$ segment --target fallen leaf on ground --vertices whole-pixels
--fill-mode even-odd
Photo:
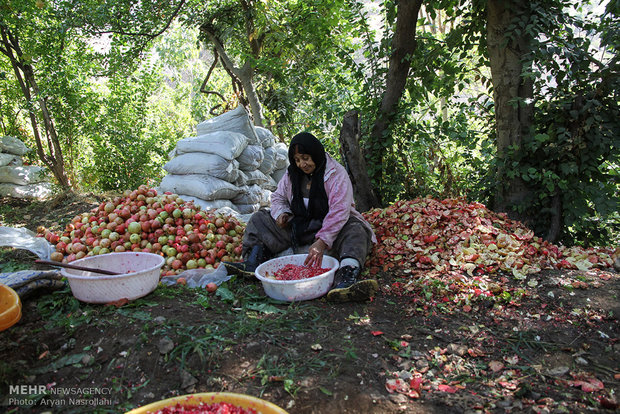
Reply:
[[[489,362],[489,367],[493,372],[497,372],[503,369],[504,368],[504,364],[502,362],[498,361],[493,361]]]

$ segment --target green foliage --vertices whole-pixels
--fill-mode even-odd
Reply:
[[[355,12],[350,7],[353,2],[316,0],[309,2],[243,2],[223,0],[214,2],[196,4],[189,8],[183,20],[185,25],[203,28],[218,37],[235,66],[251,73],[252,79],[262,104],[267,125],[283,140],[304,129],[312,130],[317,136],[331,135],[338,126],[345,111],[354,107],[356,99],[355,83],[350,76],[351,68],[346,66],[351,62],[356,49],[353,45],[357,29],[352,23],[351,14]],[[212,39],[204,33],[200,40],[211,45]]]
[[[509,160],[511,176],[518,175],[528,184],[535,196],[523,209],[534,219],[533,228],[543,235],[554,215],[561,214],[563,227],[560,239],[569,244],[580,242],[609,244],[620,230],[619,203],[619,154],[617,149],[620,145],[620,107],[617,94],[620,86],[618,44],[620,28],[616,20],[609,18],[601,20],[574,19],[569,26],[560,21],[554,23],[560,28],[556,31],[546,30],[554,35],[534,47],[531,59],[536,63],[530,76],[536,79],[536,96],[540,97],[536,104],[535,119],[536,131],[524,140],[522,147],[512,149]],[[600,45],[593,44],[597,33],[602,35]],[[553,16],[543,16],[549,21],[553,21]]]
[[[143,71],[140,78],[115,78],[110,80],[110,93],[105,99],[103,107],[104,112],[99,122],[100,126],[99,132],[93,135],[91,144],[92,155],[88,158],[93,164],[83,166],[84,183],[92,183],[104,191],[134,188],[141,184],[146,183],[149,177],[157,177],[158,162],[162,157],[156,153],[150,152],[156,147],[150,136],[145,133],[146,125],[144,115],[146,111],[148,99],[147,93],[157,80],[149,71]]]
[[[519,148],[512,148],[509,160],[496,160],[494,111],[486,45],[486,0],[436,0],[425,2],[418,21],[417,49],[411,58],[411,69],[400,104],[381,143],[367,142],[381,103],[395,25],[397,2],[368,3],[354,0],[269,2],[149,0],[137,3],[125,0],[63,0],[56,2],[14,0],[1,4],[2,24],[19,31],[25,61],[31,64],[59,135],[69,177],[77,188],[92,191],[134,188],[141,184],[156,184],[164,174],[163,165],[178,139],[191,135],[196,124],[219,113],[221,104],[235,104],[238,97],[227,72],[217,65],[203,88],[218,93],[205,95],[200,89],[215,57],[200,45],[210,45],[208,36],[199,37],[199,27],[213,29],[238,67],[249,66],[268,126],[283,142],[303,129],[320,137],[330,153],[337,156],[339,146],[336,138],[344,113],[355,108],[361,115],[362,141],[370,174],[382,177],[375,185],[385,202],[425,195],[464,196],[488,203],[497,185],[494,172],[505,164],[512,177],[520,176],[531,188],[535,197],[519,208],[539,218],[536,228],[540,234],[550,220],[560,199],[564,242],[578,240],[603,241],[618,234],[618,64],[619,34],[616,2],[608,2],[605,18],[572,18],[562,8],[573,3],[549,0],[532,3],[533,17],[528,21],[520,16],[511,23],[507,46],[522,33],[530,33],[536,42],[522,75],[535,83],[535,127]],[[39,105],[22,97],[8,59],[0,55],[0,132],[18,137],[35,147],[27,110]],[[375,159],[376,148],[385,148],[385,159]],[[41,163],[34,151],[25,157],[26,161]],[[178,15],[181,24],[170,23]]]
[[[62,149],[69,151],[74,148],[76,138],[91,125],[88,114],[94,109],[90,106],[92,94],[88,77],[91,70],[97,66],[97,56],[87,39],[65,23],[58,11],[62,5],[18,0],[4,3],[1,24],[7,41],[3,42],[0,57],[0,70],[2,76],[4,108],[1,114],[6,131],[22,139],[31,148],[36,148],[33,127],[42,135],[41,144],[46,155],[52,154],[53,129],[58,133]],[[29,162],[37,161],[34,151],[26,155]],[[43,103],[51,123],[45,123]],[[60,156],[55,150],[53,156],[60,161]],[[17,80],[16,70],[21,75]]]
[[[204,51],[188,40],[192,38],[197,39],[197,32],[175,25],[168,35],[154,43],[151,53],[154,64],[144,64],[128,77],[121,75],[109,78],[101,95],[103,112],[98,120],[98,130],[91,135],[91,153],[82,166],[82,184],[96,189],[115,190],[134,188],[141,184],[156,185],[166,172],[162,169],[168,158],[168,154],[181,138],[192,135],[196,124],[210,117],[209,108],[218,105],[217,101],[203,96],[198,89],[208,69],[202,55]],[[214,87],[222,90],[220,74],[220,83]]]
[[[20,271],[29,269],[29,265],[24,264],[23,262],[15,258],[15,252],[13,248],[5,247],[0,247],[0,273],[8,273]]]
[[[163,77],[161,66],[141,63],[155,38],[166,28],[182,3],[169,1],[146,1],[136,5],[131,2],[117,1],[112,4],[79,0],[69,0],[52,3],[13,1],[2,6],[11,10],[8,18],[3,14],[2,23],[19,37],[23,61],[33,67],[40,95],[44,97],[50,117],[58,135],[66,169],[74,187],[84,190],[114,190],[132,188],[145,183],[152,184],[163,175],[162,167],[174,142],[191,131],[196,122],[191,113],[204,114],[207,110],[195,104],[200,99],[188,99],[183,94],[189,92],[186,87],[175,88],[171,79]],[[2,100],[7,100],[0,111],[0,124],[3,130],[22,139],[31,148],[36,147],[27,112],[29,108],[39,109],[37,99],[26,100],[6,59],[0,58],[0,85],[3,89]],[[176,64],[172,56],[180,56],[193,46],[187,44],[180,53],[171,47],[165,57]],[[33,150],[27,156],[28,162],[41,163]],[[195,74],[200,78],[205,68],[196,64]],[[194,85],[183,78],[176,86]],[[196,55],[188,64],[199,59]]]
[[[381,171],[382,179],[376,185],[386,205],[394,200],[429,195],[441,197],[470,195],[476,192],[494,152],[492,137],[492,105],[488,90],[490,82],[482,59],[471,50],[463,47],[463,26],[454,24],[460,20],[444,11],[433,8],[433,4],[429,4],[419,20],[417,47],[412,57],[410,74],[398,112],[394,115],[389,133],[378,143],[364,142],[371,176],[376,171]],[[378,103],[369,100],[363,110],[366,114],[363,124],[367,136],[373,121],[372,114],[377,113]],[[388,159],[379,159],[377,149],[372,145],[385,147]],[[378,55],[384,63],[390,50],[381,48]]]

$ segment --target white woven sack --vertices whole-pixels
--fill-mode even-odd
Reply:
[[[8,136],[2,136],[0,139],[0,152],[13,154],[16,155],[21,156],[27,153],[29,150],[24,143],[20,140],[16,138]]]
[[[267,182],[263,183],[261,186],[262,188],[270,191],[274,191],[277,189],[277,185],[278,183],[270,176],[265,176],[268,178]]]
[[[234,197],[231,201],[235,204],[253,204],[260,203],[262,195],[262,190],[260,186],[254,184],[254,185],[242,187],[243,192]]]
[[[273,178],[276,183],[279,183],[282,178],[285,174],[287,170],[287,168],[281,168],[283,169],[278,169],[274,171],[271,173],[271,177]]]
[[[171,174],[164,177],[159,187],[164,191],[169,191],[178,194],[183,194],[199,198],[208,201],[223,199],[231,199],[241,191],[235,186],[226,181],[207,175],[190,174],[184,175],[177,175]]]
[[[214,200],[210,201],[204,200],[199,198],[186,195],[179,195],[180,198],[185,201],[192,201],[196,206],[200,206],[202,210],[216,210],[225,207],[234,208],[234,204],[229,200]]]
[[[34,184],[46,181],[46,171],[44,168],[36,166],[4,166],[0,168],[0,183],[10,183],[20,185]]]
[[[279,143],[274,146],[274,148],[276,151],[274,158],[275,166],[275,170],[284,168],[288,167],[289,163],[288,153],[288,149],[286,145],[282,143]]]
[[[271,174],[271,173],[275,168],[275,162],[274,158],[276,154],[276,150],[272,147],[264,148],[263,154],[264,152],[264,158],[259,168],[259,170],[267,175]]]
[[[244,171],[246,177],[246,185],[258,184],[261,188],[263,184],[269,182],[270,177],[266,176],[265,174],[258,170],[253,170],[255,171]]]
[[[255,126],[255,131],[258,138],[261,144],[264,148],[268,148],[274,146],[276,142],[276,138],[271,131],[263,127]]]
[[[257,137],[252,123],[247,112],[244,107],[239,105],[233,110],[227,112],[214,118],[204,121],[197,125],[197,135],[202,135],[218,131],[230,131],[243,134],[248,138],[250,144],[255,145],[260,145],[260,142]]]
[[[21,157],[13,154],[5,153],[0,153],[0,167],[3,166],[19,166],[23,165],[23,161],[22,161]]]
[[[256,204],[235,204],[235,209],[241,214],[250,214],[254,213],[260,209],[260,204],[258,203],[254,203]]]
[[[181,175],[184,174],[206,174],[230,182],[234,182],[239,175],[238,162],[235,160],[230,161],[218,155],[199,152],[193,152],[191,153],[185,153],[178,156],[167,162],[163,167],[168,173]]]
[[[246,173],[240,170],[237,178],[234,183],[237,187],[241,187],[249,185],[248,184],[248,177]]]
[[[245,171],[249,171],[258,169],[263,161],[264,157],[264,151],[261,145],[248,145],[238,157],[236,158],[239,163],[239,168]]]
[[[214,154],[218,155],[228,160],[236,159],[244,150],[248,143],[248,138],[244,135],[239,133],[228,131],[217,131],[206,134],[203,134],[198,136],[185,138],[177,142],[176,149],[176,154],[179,155],[184,153],[199,152]]]
[[[0,183],[0,196],[5,196],[23,199],[42,199],[46,198],[52,194],[52,186],[48,181],[43,183],[40,183],[24,185],[19,185],[8,183]]]

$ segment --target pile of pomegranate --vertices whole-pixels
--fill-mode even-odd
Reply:
[[[378,240],[366,264],[372,274],[394,268],[406,271],[414,270],[461,271],[471,275],[501,271],[511,272],[518,280],[543,269],[576,269],[583,270],[611,267],[618,252],[609,247],[568,247],[555,245],[538,237],[522,223],[509,219],[505,214],[493,212],[480,203],[456,199],[440,200],[428,197],[396,202],[387,208],[370,210],[363,215],[372,225]],[[96,209],[75,216],[60,235],[40,226],[38,233],[56,247],[51,260],[62,262],[71,262],[86,256],[115,252],[136,251],[155,253],[167,258],[161,276],[177,274],[187,269],[216,267],[222,261],[241,261],[242,237],[245,225],[233,217],[202,210],[191,201],[184,201],[178,195],[169,193],[160,194],[154,189],[142,184],[139,188],[100,204]],[[282,280],[296,280],[313,276],[297,268],[280,271],[276,277]],[[325,269],[312,269],[324,273]]]
[[[170,193],[158,194],[155,189],[142,185],[134,191],[126,191],[123,195],[102,203],[95,209],[78,215],[69,222],[60,235],[42,227],[38,228],[38,235],[44,237],[57,249],[50,258],[55,261],[68,263],[86,256],[117,252],[134,251],[155,253],[165,257],[166,261],[162,269],[162,276],[177,274],[187,269],[216,267],[222,261],[236,261],[241,259],[241,240],[245,225],[232,216],[225,216],[202,210],[191,201],[184,201],[178,195]]]

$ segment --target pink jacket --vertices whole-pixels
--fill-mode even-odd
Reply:
[[[315,235],[327,244],[328,248],[331,248],[340,231],[351,216],[355,217],[361,221],[367,228],[371,230],[373,243],[378,242],[369,223],[363,217],[355,208],[354,204],[352,184],[345,169],[328,154],[326,154],[327,162],[324,177],[325,190],[328,198],[329,210],[323,221],[322,229]],[[287,171],[278,184],[277,190],[271,194],[271,216],[275,219],[285,212],[291,213],[292,191],[292,186],[289,175]]]

